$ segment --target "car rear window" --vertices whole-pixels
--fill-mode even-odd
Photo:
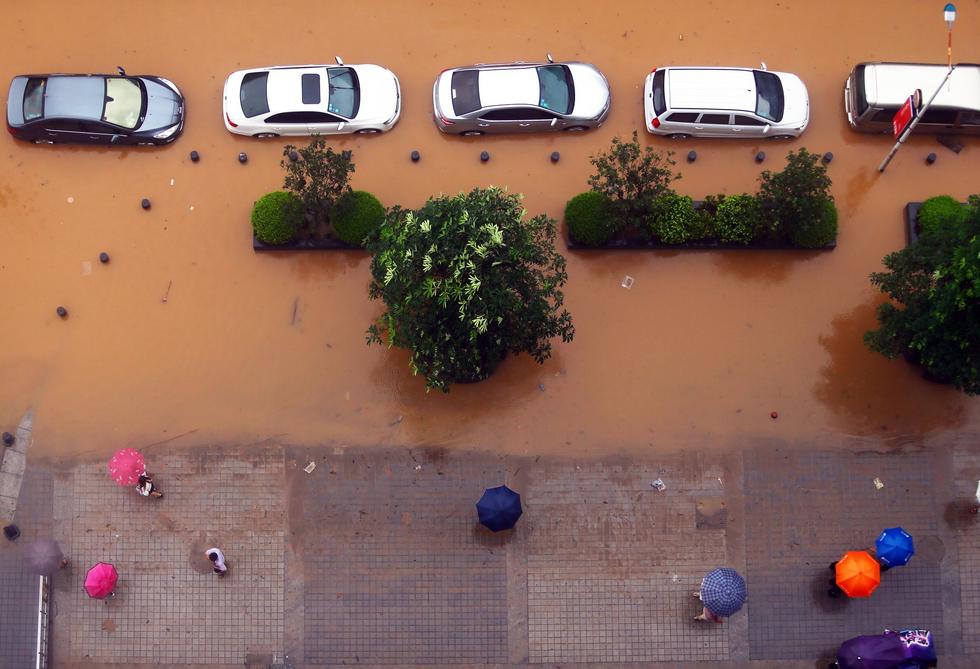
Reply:
[[[756,87],[757,99],[755,113],[762,117],[775,122],[782,121],[784,106],[784,97],[782,85],[778,77],[772,73],[755,70],[753,73]]]
[[[862,116],[867,110],[869,105],[867,100],[865,76],[866,65],[860,65],[855,68],[853,77],[856,88],[855,102],[856,104],[856,116]]]
[[[561,65],[549,65],[536,68],[540,87],[539,106],[562,114],[570,114],[574,104],[574,90],[570,73],[566,67]]]
[[[358,79],[354,69],[346,67],[329,68],[328,73],[329,94],[328,101],[328,111],[347,118],[352,118],[357,115],[360,100]]]
[[[43,108],[44,92],[46,79],[42,78],[30,78],[27,82],[24,95],[23,112],[25,121],[31,121],[43,117]]]
[[[301,75],[301,84],[302,102],[305,104],[320,104],[321,98],[320,75],[312,73],[307,73]]]
[[[249,118],[269,112],[267,94],[268,72],[255,72],[246,74],[243,78],[240,93],[240,100],[243,114]]]
[[[453,73],[451,81],[452,91],[453,107],[455,115],[464,115],[482,108],[479,92],[479,72],[475,70],[461,70]]]
[[[658,70],[654,75],[652,84],[653,102],[654,111],[656,115],[662,114],[666,111],[665,92],[664,84],[665,74],[665,70]]]

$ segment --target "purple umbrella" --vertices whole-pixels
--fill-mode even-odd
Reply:
[[[892,669],[906,658],[905,647],[898,635],[890,634],[881,634],[855,637],[844,642],[838,652],[837,659],[840,669]]]
[[[64,556],[57,542],[49,538],[42,538],[32,542],[25,547],[23,558],[29,569],[36,574],[50,576],[61,567]]]

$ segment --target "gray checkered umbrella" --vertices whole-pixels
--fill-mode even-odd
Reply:
[[[703,579],[701,587],[701,598],[704,606],[717,616],[728,617],[740,610],[746,599],[747,594],[746,585],[743,577],[734,570],[729,568],[716,568]]]
[[[49,538],[42,538],[32,542],[25,547],[23,557],[26,564],[32,572],[41,575],[50,575],[60,568],[64,556],[57,542]]]

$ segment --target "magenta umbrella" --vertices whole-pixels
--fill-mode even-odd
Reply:
[[[117,572],[114,566],[108,563],[99,562],[87,571],[84,586],[87,593],[91,598],[104,599],[112,594],[118,578]]]
[[[140,475],[145,472],[145,465],[143,455],[138,451],[132,448],[126,448],[117,452],[110,460],[108,466],[108,470],[111,478],[120,485],[125,486],[132,486],[137,484]]]

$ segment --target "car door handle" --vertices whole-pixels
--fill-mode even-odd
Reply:
[[[528,123],[519,123],[519,127],[528,127],[532,124]]]
[[[478,123],[478,126],[481,127],[489,127],[490,124],[486,123]]]
[[[703,126],[695,126],[693,127],[697,130],[702,130],[704,129]]]
[[[732,128],[733,132],[741,132],[741,128],[734,127]]]

